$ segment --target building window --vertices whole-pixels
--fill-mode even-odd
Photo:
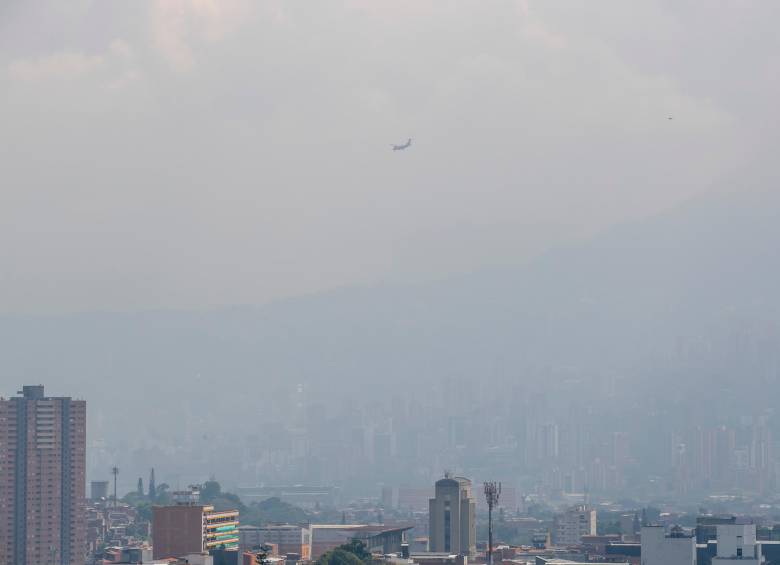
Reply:
[[[447,552],[451,551],[451,512],[449,508],[445,508],[444,515],[444,551]]]

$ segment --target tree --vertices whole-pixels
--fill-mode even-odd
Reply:
[[[206,503],[211,503],[213,500],[221,495],[221,485],[216,481],[214,477],[211,477],[208,481],[204,482],[200,487],[200,496],[202,501]]]
[[[217,511],[220,511],[232,509],[238,509],[243,516],[246,511],[246,507],[238,496],[232,493],[224,492],[207,502],[214,506]]]
[[[137,493],[139,497],[143,498],[144,496],[144,492],[143,481],[141,477],[138,478],[137,487]]]
[[[132,506],[136,506],[146,500],[145,495],[139,495],[137,491],[132,491],[128,493],[123,497],[120,497],[120,500]]]
[[[257,503],[253,503],[241,513],[243,524],[261,526],[268,523],[303,523],[310,522],[311,517],[306,511],[301,508],[282,501],[279,498],[273,497]]]
[[[150,500],[155,501],[157,495],[155,481],[155,473],[153,467],[150,472],[150,476],[148,486],[148,496]]]
[[[169,491],[170,486],[166,483],[162,483],[156,487],[156,494],[155,501],[160,505],[166,505],[172,501],[172,497]]]
[[[615,520],[616,521],[610,521],[603,519],[598,522],[598,534],[601,535],[620,534],[621,532],[620,522]]]
[[[317,565],[365,565],[363,561],[354,554],[339,548],[327,552],[320,557],[317,561]]]
[[[341,545],[337,549],[343,550],[353,554],[365,563],[370,563],[372,559],[372,555],[367,549],[365,543],[357,539],[353,539],[349,542]]]
[[[148,502],[144,502],[139,504],[136,508],[136,518],[137,522],[152,522],[152,506]]]

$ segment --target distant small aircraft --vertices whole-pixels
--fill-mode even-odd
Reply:
[[[399,151],[404,150],[411,146],[412,142],[412,138],[409,138],[406,143],[401,145],[397,145],[393,144],[392,146],[392,150],[395,151]]]

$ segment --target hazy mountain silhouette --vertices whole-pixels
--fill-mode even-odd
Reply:
[[[644,392],[669,384],[691,394],[734,377],[757,385],[742,388],[742,395],[757,391],[778,373],[780,296],[780,198],[777,191],[748,187],[743,190],[708,195],[671,212],[610,230],[585,244],[552,252],[526,266],[487,270],[424,285],[351,288],[254,307],[242,307],[206,312],[93,313],[53,317],[6,316],[0,319],[0,339],[3,362],[3,391],[12,392],[23,382],[45,382],[56,393],[73,393],[113,408],[111,417],[131,419],[174,403],[181,396],[193,405],[209,402],[213,410],[245,408],[279,388],[298,382],[309,384],[311,401],[405,389],[422,394],[445,378],[496,380],[555,387],[566,378],[592,383],[615,377],[635,383],[630,389]],[[743,372],[754,365],[758,379]]]

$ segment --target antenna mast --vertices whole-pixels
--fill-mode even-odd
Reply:
[[[489,511],[488,546],[488,554],[487,565],[493,565],[493,520],[492,516],[493,508],[497,506],[498,504],[501,492],[501,483],[490,481],[484,483],[484,492]]]
[[[111,472],[114,478],[114,506],[116,509],[118,501],[117,496],[117,477],[119,473],[119,467],[115,466],[111,468]]]

